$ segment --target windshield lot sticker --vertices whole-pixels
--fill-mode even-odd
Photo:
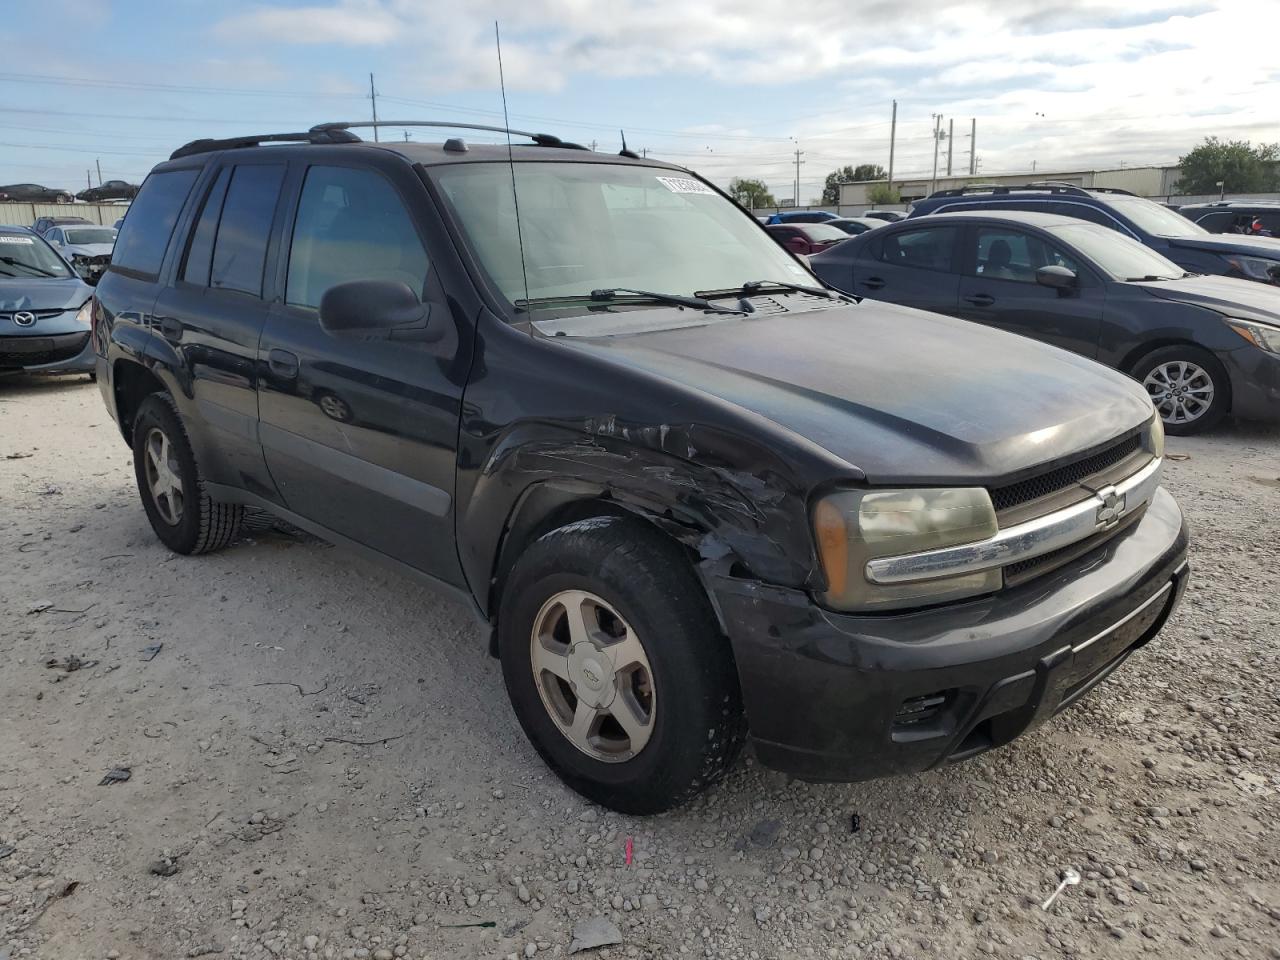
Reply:
[[[700,181],[691,178],[669,177],[660,176],[655,178],[673,193],[692,194],[714,194],[713,190]]]
[[[27,237],[7,235],[0,235],[0,243],[17,244],[32,245],[34,242],[33,238]]]

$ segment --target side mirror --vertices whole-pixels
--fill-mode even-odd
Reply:
[[[1036,273],[1036,281],[1041,285],[1062,291],[1072,289],[1078,286],[1078,278],[1075,272],[1066,267],[1054,264],[1039,268]]]
[[[422,342],[434,342],[444,334],[430,323],[430,308],[422,304],[415,292],[404,282],[381,280],[361,280],[339,284],[326,290],[321,299],[319,315],[322,328],[332,335],[350,335],[372,339],[412,340]]]

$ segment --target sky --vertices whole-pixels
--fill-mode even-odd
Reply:
[[[898,101],[895,177],[931,174],[934,114],[955,122],[954,169],[967,170],[971,117],[977,120],[977,155],[982,173],[1046,172],[1171,163],[1206,136],[1280,142],[1280,0],[743,0],[162,0],[5,0],[3,39],[9,54],[0,65],[0,183],[29,182],[81,189],[89,175],[138,181],[173,149],[190,139],[303,129],[316,122],[370,117],[369,74],[373,72],[380,119],[500,124],[503,118],[493,21],[499,21],[510,124],[617,151],[623,130],[629,147],[694,169],[723,186],[734,176],[761,178],[778,199],[794,195],[795,150],[801,151],[800,202],[814,200],[827,173],[843,164],[889,163],[891,103]]]

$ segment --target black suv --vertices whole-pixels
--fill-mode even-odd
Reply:
[[[966,212],[978,210],[1012,210],[1059,214],[1098,223],[1132,237],[1188,271],[1203,274],[1229,276],[1280,285],[1280,240],[1266,237],[1222,236],[1211,233],[1179,212],[1115,187],[1087,189],[1044,181],[1022,187],[976,186],[939,191],[913,204],[911,218],[939,212]]]
[[[1212,234],[1241,234],[1251,236],[1280,237],[1280,201],[1223,200],[1180,207],[1178,212]]]
[[[520,145],[363,143],[342,123],[298,133],[189,144],[151,172],[124,222],[111,265],[96,290],[92,320],[103,396],[132,450],[142,504],[159,539],[182,554],[230,544],[246,506],[269,510],[302,528],[390,563],[461,599],[484,626],[521,725],[546,761],[577,791],[621,811],[658,812],[694,795],[725,774],[748,730],[763,763],[809,779],[851,780],[936,767],[1005,743],[1076,701],[1159,631],[1186,585],[1186,539],[1179,507],[1160,486],[1164,434],[1140,386],[1092,361],[939,315],[851,299],[825,288],[726,195],[687,170],[628,154],[605,156],[540,134]]]

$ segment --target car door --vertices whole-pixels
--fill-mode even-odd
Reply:
[[[1096,357],[1105,297],[1104,287],[1094,273],[1067,252],[1063,245],[1044,234],[1005,224],[973,225],[965,232],[964,276],[960,280],[957,316],[1037,339],[1091,357]],[[1078,286],[1067,291],[1038,284],[1037,269],[1051,265],[1064,266],[1077,274]]]
[[[277,499],[257,438],[256,358],[259,338],[268,314],[263,288],[271,247],[271,236],[286,170],[283,159],[258,159],[224,164],[201,182],[199,203],[187,229],[171,282],[162,290],[155,304],[152,327],[179,356],[197,412],[187,429],[200,432],[206,460],[200,467],[211,481],[241,487],[273,501]]]
[[[367,165],[294,161],[290,191],[296,198],[284,235],[285,256],[277,272],[278,295],[258,349],[263,375],[259,390],[260,435],[268,466],[288,509],[339,534],[452,584],[464,583],[454,540],[454,491],[458,424],[465,376],[454,369],[460,338],[429,249],[409,210],[431,202],[422,184],[403,163],[380,169]],[[407,283],[423,300],[433,317],[446,319],[444,338],[431,344],[325,331],[317,311],[326,289],[356,280],[393,280]]]
[[[918,225],[913,221],[910,226],[888,225],[877,230],[863,247],[858,260],[854,263],[853,293],[875,299],[947,314],[955,314],[959,285],[956,257],[958,253],[960,229],[955,225]]]
[[[61,228],[56,227],[47,231],[44,235],[44,239],[61,255],[65,257],[64,247],[65,243]]]

